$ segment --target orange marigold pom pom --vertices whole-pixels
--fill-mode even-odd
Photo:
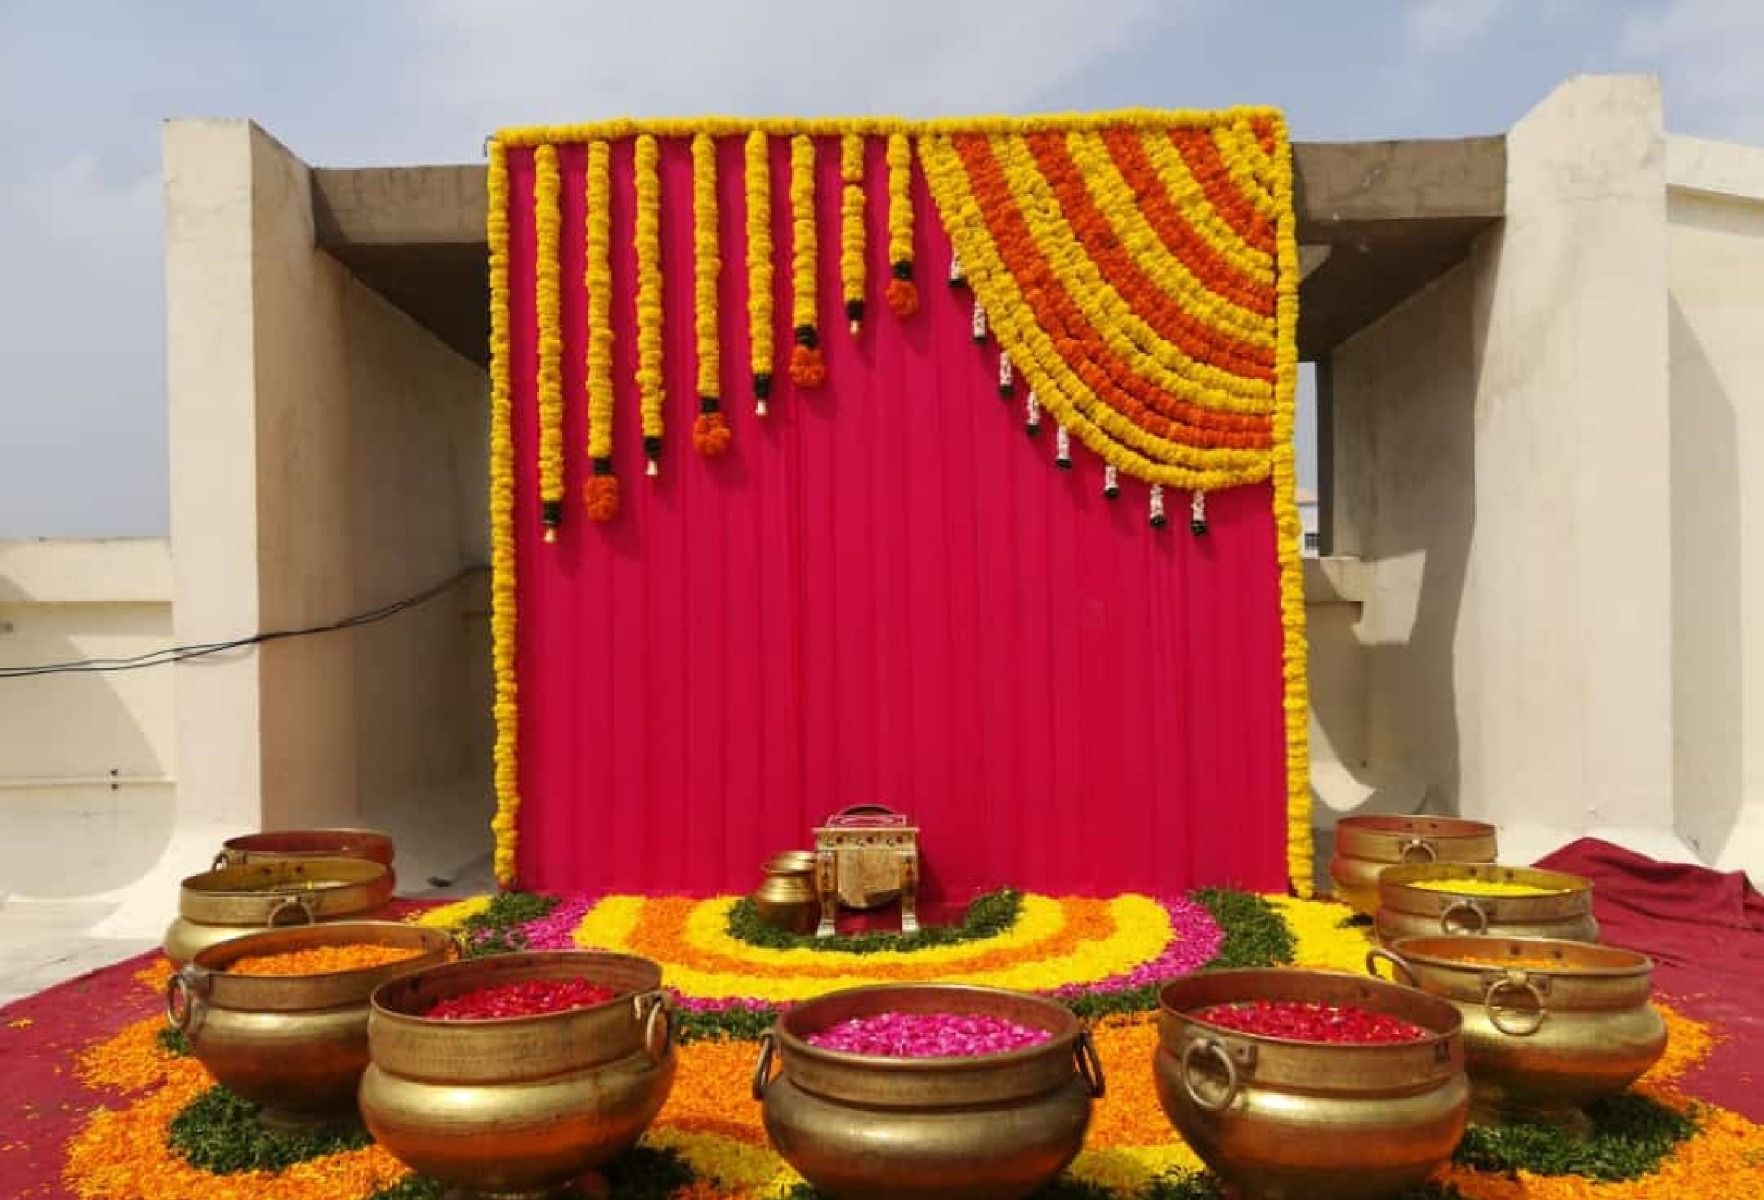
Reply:
[[[886,300],[891,310],[896,316],[904,318],[913,315],[918,309],[920,303],[915,281],[896,278],[889,281],[886,288]]]
[[[789,367],[790,378],[798,386],[804,388],[817,388],[825,382],[826,372],[824,358],[821,349],[797,344],[792,350]]]
[[[618,478],[614,475],[596,475],[590,477],[586,486],[586,506],[589,517],[598,522],[609,522],[617,515],[619,507],[619,489]]]
[[[718,456],[728,451],[732,438],[732,433],[722,412],[701,413],[696,417],[692,433],[692,440],[696,449],[705,456]]]

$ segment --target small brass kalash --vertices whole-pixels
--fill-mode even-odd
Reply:
[[[1285,969],[1255,969],[1196,974],[1166,985],[1160,994],[1159,1041],[1153,1063],[1159,1102],[1179,1132],[1211,1170],[1252,1200],[1381,1200],[1418,1185],[1450,1157],[1466,1127],[1470,1093],[1465,1073],[1460,1012],[1450,1002],[1412,989],[1349,974]],[[1285,1040],[1210,1026],[1188,1015],[1214,1005],[1256,1000],[1295,1001],[1357,1006],[1417,1024],[1431,1033],[1425,1040],[1392,1044],[1323,1044]]]
[[[308,860],[315,858],[356,858],[386,866],[389,881],[396,887],[396,874],[393,868],[395,848],[390,836],[371,830],[338,828],[327,829],[270,831],[236,837],[224,842],[211,867],[215,870],[252,863]]]
[[[223,868],[184,879],[180,887],[179,916],[170,924],[163,943],[164,954],[176,965],[182,965],[203,949],[265,928],[371,917],[391,899],[393,885],[386,865],[357,858],[305,858],[254,863]]]
[[[644,958],[599,952],[542,951],[490,956],[403,975],[375,991],[369,1023],[370,1065],[362,1078],[359,1100],[363,1120],[377,1142],[415,1171],[473,1195],[496,1197],[550,1196],[630,1148],[658,1114],[672,1086],[676,1068],[671,1011],[661,990],[662,967]],[[453,1021],[421,1017],[437,1001],[480,988],[512,983],[582,979],[619,991],[618,998],[587,1008],[520,1017]]]
[[[1385,815],[1361,815],[1344,818],[1336,825],[1334,847],[1329,870],[1335,896],[1365,916],[1375,914],[1379,906],[1378,879],[1390,866],[1444,864],[1493,864],[1498,856],[1496,827],[1482,822],[1449,818]]]
[[[1636,952],[1561,940],[1444,936],[1403,939],[1388,949],[1370,950],[1366,967],[1375,974],[1380,960],[1390,965],[1397,979],[1453,1003],[1462,1015],[1464,1045],[1473,1094],[1473,1112],[1479,1123],[1497,1123],[1519,1117],[1583,1133],[1590,1127],[1582,1106],[1622,1091],[1660,1060],[1668,1043],[1665,1023],[1650,1003],[1652,960]]]
[[[1051,1181],[1078,1154],[1090,1119],[1092,1099],[1103,1095],[1104,1073],[1088,1034],[1068,1008],[1053,1001],[1022,993],[973,986],[924,984],[863,987],[832,992],[789,1009],[763,1038],[752,1084],[772,1146],[821,1193],[833,1200],[1019,1200]],[[841,1021],[884,1013],[986,1015],[1046,1030],[1050,1040],[1019,1051],[964,1058],[898,1058],[842,1052],[813,1046],[805,1039]]]
[[[369,999],[376,987],[401,973],[446,962],[455,949],[449,933],[395,922],[339,922],[249,934],[201,950],[168,981],[166,1006],[169,1023],[186,1035],[192,1053],[219,1083],[260,1106],[260,1121],[273,1127],[336,1123],[354,1119],[357,1087],[368,1064]],[[226,969],[241,957],[278,954],[324,946],[361,944],[389,946],[419,951],[419,956],[369,968],[312,975],[264,976],[229,974]]]
[[[1495,865],[1437,864],[1387,868],[1379,877],[1380,904],[1374,921],[1378,940],[1387,946],[1404,937],[1459,934],[1547,938],[1586,942],[1598,941],[1598,925],[1592,913],[1592,885],[1586,878],[1561,872]],[[1488,894],[1477,887],[1535,888],[1535,894]]]
[[[752,897],[756,910],[761,918],[770,924],[800,934],[806,934],[815,930],[820,914],[820,900],[816,890],[816,854],[808,851],[787,851],[775,855],[765,864],[763,881]]]

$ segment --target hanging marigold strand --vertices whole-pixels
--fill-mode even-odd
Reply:
[[[613,412],[614,406],[612,280],[610,262],[610,146],[603,140],[589,144],[586,189],[585,280],[587,304],[587,376],[589,400],[588,448],[591,473],[585,488],[587,515],[597,522],[611,521],[619,508],[619,486],[613,470]]]
[[[662,411],[665,394],[662,359],[662,277],[660,259],[660,182],[658,168],[659,148],[653,135],[638,136],[635,145],[635,189],[636,211],[634,229],[637,258],[636,318],[638,347],[637,382],[640,400],[642,433],[648,475],[658,475],[663,435]]]
[[[790,377],[798,387],[815,388],[825,383],[826,371],[818,331],[818,306],[816,290],[817,235],[815,216],[815,146],[812,137],[802,135],[792,138],[790,192],[793,236],[792,255],[792,319],[794,342],[790,363]]]
[[[745,142],[746,254],[748,281],[747,299],[751,365],[756,414],[766,416],[772,386],[774,358],[773,326],[773,246],[771,231],[771,196],[769,139],[766,133],[756,130],[748,134]]]
[[[864,317],[866,285],[865,242],[864,136],[851,133],[841,139],[842,215],[841,238],[841,274],[844,311],[852,335],[858,334]]]
[[[536,305],[538,356],[539,471],[540,475],[541,520],[546,543],[556,542],[556,528],[561,521],[564,495],[564,464],[562,440],[562,417],[563,403],[561,365],[562,347],[559,243],[561,228],[561,179],[556,147],[548,144],[535,148],[534,211],[536,234]]]
[[[721,267],[718,234],[716,139],[702,132],[692,139],[693,180],[695,316],[699,413],[694,422],[692,440],[699,453],[709,456],[723,454],[730,445],[731,432],[720,408],[720,350],[718,338],[718,280]]]
[[[892,312],[902,318],[913,315],[919,307],[919,296],[914,278],[913,217],[911,190],[911,141],[904,133],[889,134],[887,143],[889,255],[891,277],[886,290],[886,300]]]
[[[495,844],[493,866],[499,885],[513,888],[516,876],[517,818],[520,805],[518,751],[518,684],[515,667],[515,630],[517,622],[516,553],[513,510],[515,496],[509,306],[509,192],[506,148],[499,138],[489,146],[486,228],[490,298],[490,532],[492,544],[491,624],[493,640],[494,709],[496,732],[493,754],[496,813],[491,823]]]

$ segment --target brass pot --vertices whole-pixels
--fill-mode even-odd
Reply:
[[[775,855],[764,866],[765,878],[751,898],[762,919],[775,926],[800,934],[812,933],[819,922],[820,904],[815,882],[816,855],[806,851],[790,851]]]
[[[1411,816],[1363,815],[1344,818],[1336,825],[1334,849],[1329,866],[1335,896],[1364,915],[1374,915],[1378,908],[1378,878],[1387,867],[1398,865],[1425,865],[1435,863],[1495,863],[1497,856],[1497,839],[1495,826],[1470,820]]]
[[[662,1108],[676,1075],[672,1015],[661,989],[661,966],[643,958],[599,952],[544,951],[491,956],[405,975],[381,987],[373,996],[368,1034],[371,1063],[363,1077],[359,1100],[363,1119],[376,1140],[413,1170],[450,1186],[490,1195],[547,1194],[615,1158],[634,1144]],[[520,982],[579,979],[618,989],[620,997],[590,1008],[517,1018],[453,1021],[421,1017],[436,1001],[484,987]]]
[[[1660,1060],[1668,1040],[1664,1021],[1650,1003],[1652,961],[1641,953],[1562,940],[1442,936],[1403,939],[1388,949],[1373,949],[1366,967],[1375,974],[1377,961],[1388,961],[1400,980],[1453,1003],[1463,1016],[1463,1038],[1477,1121],[1491,1124],[1520,1115],[1570,1128],[1586,1128],[1582,1106],[1622,1091]],[[1509,966],[1465,960],[1513,960]]]
[[[924,984],[863,987],[829,993],[786,1011],[763,1039],[752,1085],[770,1141],[781,1156],[824,1195],[839,1200],[1010,1200],[1028,1196],[1053,1179],[1079,1153],[1090,1118],[1092,1098],[1103,1094],[1103,1072],[1088,1034],[1065,1006],[1028,994],[973,986]],[[1011,1053],[967,1058],[907,1059],[846,1053],[813,1047],[804,1039],[840,1021],[886,1012],[975,1014],[997,1017],[1049,1031],[1049,1041]],[[775,1054],[780,1073],[769,1074]]]
[[[386,866],[356,858],[313,858],[257,863],[214,870],[181,881],[178,916],[169,927],[163,943],[164,954],[178,966],[210,946],[268,928],[371,917],[391,899],[392,883]]]
[[[1457,1008],[1419,991],[1351,974],[1283,969],[1199,973],[1166,985],[1160,995],[1159,1044],[1154,1057],[1154,1076],[1162,1107],[1185,1140],[1216,1174],[1254,1200],[1367,1200],[1395,1196],[1419,1184],[1450,1157],[1466,1125],[1469,1099]],[[1263,999],[1353,1005],[1415,1023],[1432,1032],[1425,1040],[1403,1044],[1353,1045],[1303,1043],[1222,1029],[1196,1020],[1189,1014],[1214,1005]]]
[[[1374,923],[1379,942],[1388,945],[1407,937],[1460,934],[1547,938],[1595,943],[1599,929],[1592,913],[1592,883],[1583,877],[1559,872],[1494,865],[1439,864],[1388,868],[1379,878],[1380,905]],[[1440,890],[1413,886],[1424,881],[1476,881],[1513,884],[1554,890],[1538,895],[1487,895],[1468,890]]]
[[[387,868],[388,877],[396,888],[396,876],[393,866],[395,851],[393,840],[385,834],[369,830],[340,828],[329,829],[269,831],[232,838],[223,843],[212,864],[215,870],[249,863],[324,858],[357,858],[381,864]]]
[[[402,973],[445,962],[453,949],[452,936],[443,931],[392,922],[336,922],[318,926],[271,930],[232,939],[200,951],[167,984],[168,1021],[185,1034],[193,1054],[218,1082],[260,1106],[266,1124],[325,1123],[354,1115],[357,1086],[368,1063],[369,998],[377,986]],[[416,957],[358,970],[299,976],[260,976],[229,974],[228,967],[242,957],[282,953],[322,946],[358,944],[393,946],[420,952]]]

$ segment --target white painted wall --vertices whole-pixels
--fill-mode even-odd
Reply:
[[[177,754],[173,681],[170,669],[154,668],[116,673],[66,673],[0,680],[0,901],[9,895],[70,896],[122,886],[148,870],[162,852],[172,829]],[[163,648],[171,642],[171,563],[165,538],[91,541],[0,540],[0,666],[28,666],[97,658],[127,658]]]
[[[1764,378],[1764,149],[1675,138],[1668,138],[1669,331],[1671,360],[1671,478],[1675,763],[1677,829],[1708,861],[1764,879],[1764,620],[1758,613],[1764,586],[1764,410],[1759,381]]]

